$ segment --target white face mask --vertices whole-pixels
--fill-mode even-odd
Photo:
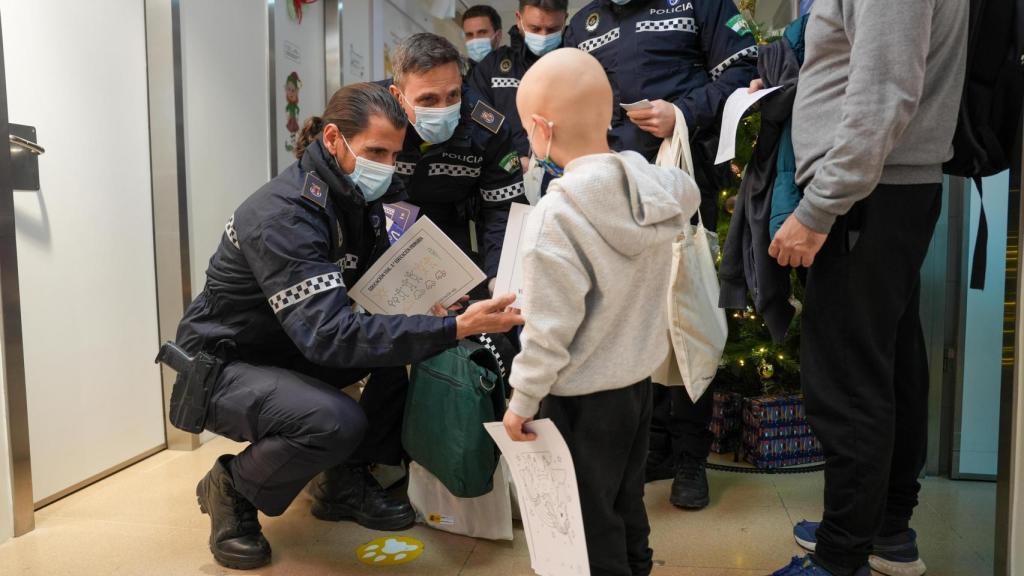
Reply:
[[[546,35],[538,34],[530,32],[524,32],[524,40],[529,50],[537,56],[542,56],[562,45],[562,33],[559,32]]]
[[[351,154],[356,157],[354,171],[347,176],[353,184],[360,190],[367,202],[372,202],[382,197],[389,187],[396,169],[394,166],[373,161],[356,155],[343,135],[340,136]]]
[[[481,62],[492,50],[492,38],[476,38],[471,40],[466,41],[466,47],[469,58],[475,62]]]
[[[450,139],[459,123],[461,116],[461,100],[452,105],[445,108],[429,108],[414,106],[416,120],[414,124],[414,128],[423,140],[431,144],[439,144]]]

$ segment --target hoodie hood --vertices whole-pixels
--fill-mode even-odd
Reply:
[[[694,180],[680,169],[654,166],[638,153],[627,151],[620,153],[598,154],[575,159],[566,166],[562,182],[570,200],[587,219],[602,238],[619,253],[630,257],[638,255],[652,246],[671,240],[682,230],[696,211],[700,202],[700,195]]]

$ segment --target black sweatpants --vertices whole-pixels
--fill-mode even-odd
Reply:
[[[359,403],[340,390],[363,379],[367,371],[330,370],[301,361],[289,362],[288,368],[235,361],[227,365],[219,378],[208,409],[206,429],[236,441],[251,442],[230,464],[235,488],[261,511],[270,516],[281,515],[311,479],[324,470],[349,460],[395,464],[402,458],[401,426],[408,381],[405,367],[373,369]]]
[[[927,435],[928,367],[919,313],[920,271],[941,209],[942,185],[882,185],[837,222],[807,275],[801,337],[801,377],[809,423],[822,442],[825,458],[825,513],[817,535],[816,556],[823,565],[838,576],[846,576],[866,564],[876,534],[890,535],[907,529],[921,489],[917,478],[925,462]]]
[[[652,570],[652,552],[648,545],[650,528],[643,500],[644,490],[644,464],[647,456],[652,404],[650,380],[620,389],[573,397],[548,396],[543,400],[538,417],[551,419],[565,439],[573,458],[580,495],[587,548],[592,576],[647,576]]]

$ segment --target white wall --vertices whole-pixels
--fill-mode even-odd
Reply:
[[[193,296],[199,294],[205,283],[205,272],[209,260],[219,243],[225,224],[239,204],[269,179],[269,106],[267,68],[268,37],[266,3],[249,0],[223,0],[216,2],[201,0],[182,0],[181,7],[182,61],[186,151],[186,182],[188,194],[189,242]]]
[[[3,370],[0,369],[0,544],[9,539],[13,536],[13,504],[11,488],[11,472],[9,464],[10,460],[10,448],[7,433],[8,426],[7,407]],[[3,358],[3,340],[0,336],[0,360]],[[4,362],[0,361],[0,367],[1,369]]]

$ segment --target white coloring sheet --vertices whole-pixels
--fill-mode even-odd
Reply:
[[[533,442],[517,442],[509,439],[502,422],[484,423],[485,428],[498,445],[510,469],[515,486],[531,559],[531,567],[539,576],[590,576],[590,571],[578,487],[572,458],[564,439],[550,419],[543,419],[526,424],[527,430],[538,436]]]
[[[514,293],[518,300],[522,295],[522,260],[521,237],[533,207],[526,204],[513,203],[510,209],[494,291],[495,295]]]
[[[396,241],[369,269],[349,291],[350,297],[367,311],[374,314],[428,314],[436,302],[449,307],[487,278],[468,256],[428,218],[423,216]]]
[[[735,151],[737,132],[739,125],[744,113],[756,102],[782,87],[778,86],[773,88],[763,89],[749,94],[747,87],[737,88],[727,100],[724,108],[722,120],[719,145],[715,161],[716,165],[732,160],[735,156]]]

